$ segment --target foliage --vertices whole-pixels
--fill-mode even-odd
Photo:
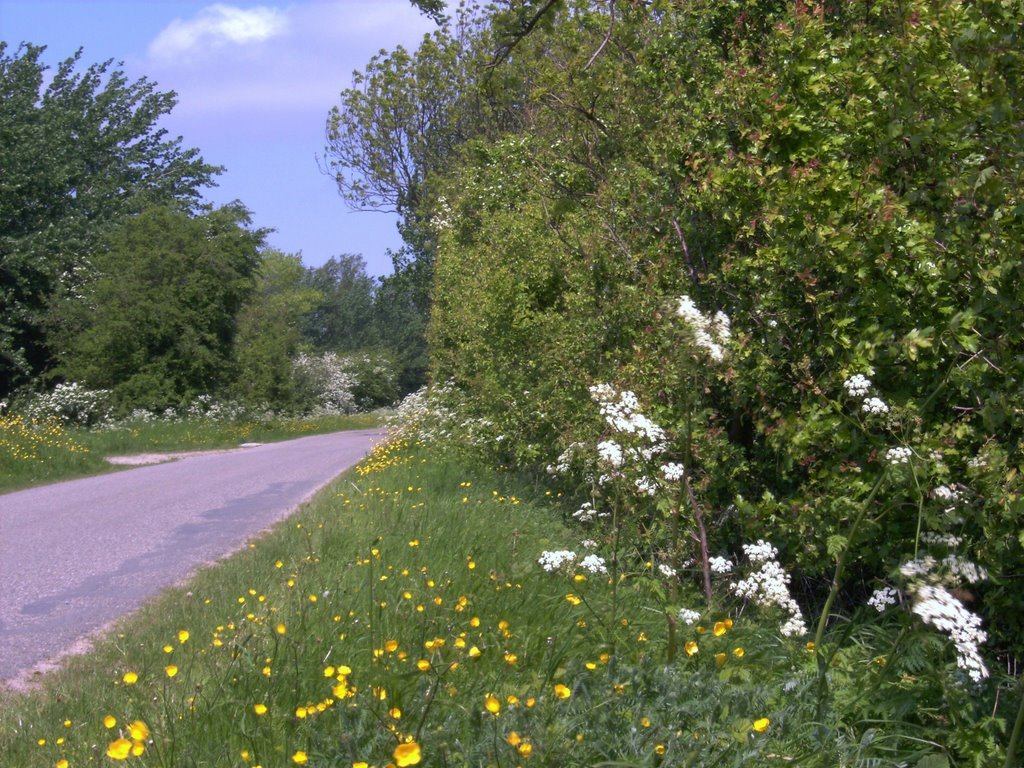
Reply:
[[[171,208],[151,208],[125,222],[108,238],[105,250],[95,256],[98,276],[85,290],[85,300],[66,304],[59,328],[53,333],[61,338],[59,371],[66,379],[109,390],[121,408],[143,407],[151,409],[175,406],[202,394],[217,393],[231,381],[237,314],[252,294],[264,231],[248,229],[248,212],[239,205],[231,205],[194,217]]]
[[[613,534],[644,552],[664,552],[680,560],[738,554],[742,544],[770,537],[793,576],[793,598],[815,622],[822,662],[813,685],[824,691],[850,639],[834,617],[857,615],[852,633],[872,622],[860,609],[876,589],[898,589],[920,622],[935,622],[935,605],[959,616],[977,609],[989,638],[983,649],[990,668],[1020,660],[1024,605],[1014,580],[1024,561],[1022,519],[1021,346],[1022,183],[1019,2],[823,4],[751,2],[565,4],[516,41],[508,73],[529,78],[528,129],[471,138],[431,181],[436,259],[430,340],[433,378],[462,390],[469,418],[492,425],[491,460],[538,468],[582,444],[591,452],[614,431],[595,417],[586,389],[603,382],[630,393],[668,437],[661,460],[684,466],[688,482],[648,497],[629,488],[597,493],[619,520]],[[683,298],[709,315],[721,309],[733,322],[722,361],[712,359],[682,308]],[[595,474],[581,466],[558,487],[592,500]],[[981,759],[964,721],[951,760]],[[930,680],[943,689],[955,675],[936,665]],[[928,599],[953,589],[970,606]],[[848,385],[858,374],[874,383],[856,395]],[[492,40],[509,17],[499,11],[490,19]],[[989,575],[972,584],[965,561]],[[923,560],[922,572],[902,573],[899,566]]]
[[[303,327],[325,299],[318,287],[308,284],[307,273],[299,255],[290,255],[270,248],[261,250],[253,294],[238,314],[234,356],[238,369],[232,389],[246,402],[272,404],[281,410],[293,405],[295,400],[292,375],[292,362],[304,340]]]
[[[75,72],[81,61],[81,51],[63,61],[50,76],[42,59],[44,47],[24,44],[13,52],[0,41],[0,92],[4,106],[0,120],[0,269],[0,396],[47,370],[52,363],[45,327],[49,303],[77,295],[95,273],[94,254],[113,225],[149,206],[173,203],[194,207],[202,190],[219,170],[204,163],[195,149],[182,149],[181,139],[169,139],[157,123],[175,104],[174,94],[160,92],[145,78],[132,83],[109,61]]]
[[[369,346],[373,340],[373,328],[375,280],[366,273],[366,264],[361,256],[349,254],[329,258],[322,266],[309,268],[304,281],[309,290],[319,293],[319,299],[303,318],[303,336],[319,351],[345,352]]]

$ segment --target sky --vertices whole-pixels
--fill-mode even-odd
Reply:
[[[333,179],[321,173],[317,161],[325,145],[324,128],[329,110],[374,54],[402,45],[411,51],[436,26],[404,0],[226,0],[0,0],[0,37],[14,49],[22,42],[48,46],[43,60],[53,67],[82,47],[80,68],[114,58],[131,81],[146,76],[162,91],[176,91],[179,103],[161,124],[173,136],[183,136],[183,147],[197,147],[206,162],[227,168],[205,197],[216,206],[238,199],[252,211],[255,226],[275,229],[267,243],[288,253],[302,253],[304,263],[314,267],[341,253],[361,253],[372,276],[392,272],[387,250],[401,247],[394,214],[351,211],[340,197]]]

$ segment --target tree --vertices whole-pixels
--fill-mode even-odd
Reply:
[[[61,340],[58,372],[67,379],[81,382],[92,388],[111,389],[121,407],[159,408],[178,405],[200,395],[221,392],[233,379],[233,355],[238,313],[252,294],[265,231],[249,229],[249,212],[237,203],[195,217],[170,207],[154,207],[126,220],[106,241],[105,248],[94,256],[98,277],[86,287],[82,301],[67,306],[57,338]]]
[[[320,296],[319,300],[304,319],[304,336],[317,350],[338,352],[355,350],[372,344],[371,324],[374,299],[375,279],[366,274],[366,264],[361,256],[353,254],[344,254],[331,258],[320,267],[309,268],[305,277],[305,285]]]
[[[298,254],[292,255],[273,249],[264,249],[261,253],[253,295],[239,314],[236,347],[237,378],[233,390],[248,402],[286,407],[294,400],[292,362],[303,341],[303,330],[307,316],[323,303],[324,295],[307,281],[307,271]]]
[[[120,220],[149,206],[173,203],[188,209],[198,204],[201,188],[209,186],[219,169],[205,164],[195,149],[182,149],[181,138],[171,139],[156,124],[176,104],[173,92],[160,92],[145,78],[131,83],[109,60],[76,73],[82,50],[62,62],[45,88],[44,47],[23,44],[11,55],[5,42],[0,44],[0,249],[0,397],[32,379],[53,364],[44,329],[46,315],[53,302],[77,294],[96,272],[92,259],[101,240]]]

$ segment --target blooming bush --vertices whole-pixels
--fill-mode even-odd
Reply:
[[[105,390],[90,390],[76,382],[58,384],[50,392],[36,394],[29,399],[23,409],[25,415],[31,420],[39,422],[54,420],[66,425],[85,426],[92,426],[102,422],[110,416],[111,412],[109,392]]]

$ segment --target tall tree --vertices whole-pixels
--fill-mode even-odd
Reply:
[[[168,207],[150,208],[138,216],[131,217],[108,238],[106,248],[94,256],[99,277],[86,288],[82,301],[69,305],[58,337],[61,341],[59,374],[94,388],[111,389],[122,405],[155,408],[178,404],[198,396],[223,390],[233,379],[233,352],[238,313],[251,296],[265,230],[251,230],[248,210],[235,203],[196,217]]]
[[[305,281],[307,286],[319,295],[319,303],[306,315],[304,332],[307,339],[317,349],[323,351],[349,351],[372,345],[371,324],[374,298],[375,280],[366,273],[366,263],[360,255],[343,254],[331,258],[322,266],[308,269]]]
[[[306,270],[298,254],[292,255],[268,248],[261,252],[254,293],[239,315],[236,342],[237,379],[233,388],[244,400],[254,403],[268,403],[278,406],[287,406],[293,399],[292,361],[303,341],[303,329],[307,315],[323,304],[323,293],[308,283]]]
[[[23,44],[11,54],[7,44],[0,41],[0,222],[0,396],[31,379],[53,363],[44,332],[44,318],[52,301],[77,293],[95,272],[92,257],[103,238],[120,219],[152,205],[172,203],[192,209],[199,201],[200,192],[220,170],[203,162],[196,149],[183,149],[180,137],[172,140],[156,124],[175,105],[175,94],[156,90],[155,84],[144,78],[131,83],[109,60],[76,73],[82,50],[62,62],[44,88],[47,67],[42,60],[45,47]]]

